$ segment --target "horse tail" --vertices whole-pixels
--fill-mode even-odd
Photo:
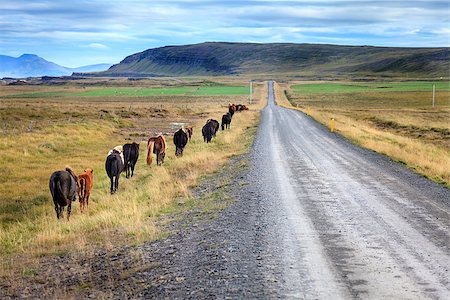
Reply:
[[[160,152],[163,153],[167,152],[166,151],[166,141],[163,135],[160,136],[161,140],[160,138],[161,142],[161,148]]]
[[[152,161],[152,157],[154,146],[155,143],[153,139],[150,139],[148,142],[148,148],[147,161],[147,165],[151,165]]]
[[[58,192],[63,199],[67,205],[71,203],[70,202],[65,195],[62,190],[61,185],[59,180],[57,180],[56,186],[58,190]]]
[[[80,200],[84,199],[84,197],[86,193],[86,179],[82,177],[82,178],[79,179],[80,188],[79,191],[79,200],[82,201]]]
[[[80,188],[79,181],[78,177],[74,172],[69,166],[66,166],[65,170],[70,174],[75,181],[77,186],[77,190],[78,189]]]

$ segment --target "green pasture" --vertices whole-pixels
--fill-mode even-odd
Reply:
[[[444,82],[440,81],[435,83],[431,82],[411,82],[371,83],[325,83],[303,84],[291,85],[292,90],[297,94],[331,93],[342,93],[365,92],[390,92],[413,91],[432,91],[433,84],[435,84],[436,91],[450,91],[450,82]]]
[[[245,86],[182,86],[180,87],[139,88],[121,87],[109,87],[105,88],[91,89],[84,91],[60,91],[62,90],[43,92],[32,92],[3,96],[6,98],[40,98],[63,97],[118,97],[122,96],[133,97],[143,97],[150,96],[171,95],[199,96],[218,95],[244,95],[249,93],[249,88]]]

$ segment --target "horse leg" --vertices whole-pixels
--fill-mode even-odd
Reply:
[[[118,189],[119,184],[119,180],[120,174],[116,176],[115,179],[115,191],[119,190]]]
[[[91,193],[87,194],[85,203],[84,203],[86,210],[88,207],[88,205],[90,194]]]
[[[68,205],[68,208],[67,221],[69,221],[71,212],[71,201]]]
[[[59,209],[59,205],[57,204],[55,204],[55,211],[57,215],[57,219],[61,218],[60,217]]]
[[[110,179],[110,193],[113,194],[114,192],[113,187],[114,189],[113,177],[115,176],[111,176]]]
[[[133,177],[134,173],[135,164],[133,162],[131,165],[131,177]]]

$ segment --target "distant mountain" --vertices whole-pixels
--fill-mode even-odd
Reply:
[[[0,77],[12,77],[16,78],[29,77],[36,77],[45,75],[52,76],[71,75],[71,71],[65,68],[54,63],[48,61],[36,55],[30,54],[24,54],[17,58],[8,56],[0,55]]]
[[[151,49],[131,55],[99,75],[126,76],[166,76],[260,74],[292,73],[319,74],[396,74],[447,76],[450,67],[449,58],[449,48],[409,48],[358,46],[343,46],[337,45],[273,43],[269,44],[208,42],[206,43],[182,46],[169,46]]]
[[[94,72],[106,70],[112,65],[108,64],[99,64],[74,68],[67,68],[46,60],[34,54],[24,54],[17,58],[15,58],[10,56],[0,55],[0,78],[5,77],[21,78],[28,77],[53,76],[66,76],[70,75],[74,72]]]

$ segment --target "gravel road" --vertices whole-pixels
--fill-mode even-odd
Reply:
[[[262,114],[261,122],[250,158],[250,168],[242,177],[242,181],[236,180],[229,186],[230,194],[239,201],[220,214],[217,220],[190,231],[175,243],[179,250],[166,267],[165,274],[178,274],[186,279],[183,284],[170,287],[161,285],[146,296],[177,298],[292,298],[315,299],[450,299],[450,245],[450,190],[422,177],[383,156],[356,146],[299,112],[274,105],[273,84],[269,81],[269,102]]]
[[[195,210],[186,212],[181,220],[170,224],[171,235],[164,239],[139,246],[129,246],[107,251],[100,251],[90,258],[70,257],[53,258],[42,264],[40,274],[46,274],[46,283],[22,282],[15,290],[10,283],[4,283],[5,298],[32,298],[46,295],[61,298],[54,292],[66,288],[60,296],[79,298],[143,298],[168,299],[241,298],[362,299],[450,299],[450,189],[434,183],[379,154],[358,147],[299,112],[275,106],[273,96],[273,85],[269,81],[269,102],[263,113],[254,145],[249,155],[232,159],[230,166],[200,185],[201,194],[217,194],[213,203],[228,202],[228,207],[218,213]]]

